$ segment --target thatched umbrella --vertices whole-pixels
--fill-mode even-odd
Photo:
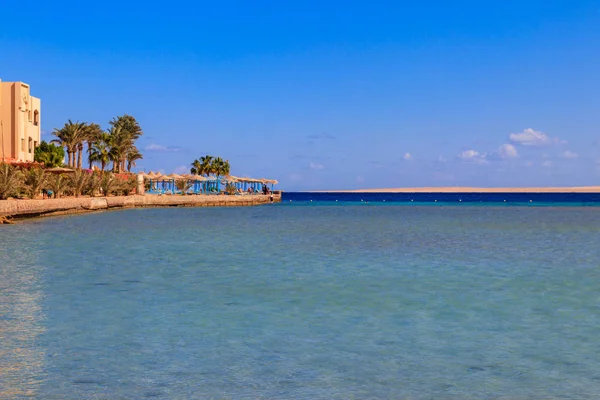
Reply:
[[[237,177],[229,175],[227,176],[222,177],[222,182],[233,183],[238,181]]]
[[[74,173],[75,171],[76,170],[72,169],[61,167],[53,167],[55,168],[50,168],[45,170],[46,172],[55,173]]]

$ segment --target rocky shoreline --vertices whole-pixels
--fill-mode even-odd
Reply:
[[[0,224],[9,224],[21,219],[70,214],[75,214],[122,208],[178,207],[215,207],[238,206],[251,206],[271,203],[271,195],[249,195],[237,196],[215,195],[190,195],[186,196],[168,195],[147,195],[140,195],[104,197],[88,197],[33,200],[0,200]],[[281,193],[275,192],[273,196],[273,202],[281,202]]]

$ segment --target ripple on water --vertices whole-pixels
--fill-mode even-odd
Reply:
[[[59,398],[268,398],[305,399],[388,398],[535,399],[558,398],[587,399],[600,394],[600,343],[596,339],[600,324],[597,289],[600,281],[600,211],[595,208],[463,207],[429,207],[368,204],[324,206],[316,204],[242,208],[129,210],[39,221],[0,229],[0,354],[0,398],[38,397]]]

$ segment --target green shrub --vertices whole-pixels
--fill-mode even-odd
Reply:
[[[91,174],[80,169],[69,175],[69,185],[75,197],[78,197],[85,192],[88,186]]]
[[[53,191],[53,198],[58,198],[62,196],[66,192],[70,191],[69,183],[69,179],[63,174],[56,174],[49,177],[46,183],[46,189]]]
[[[226,187],[225,188],[225,193],[229,195],[234,195],[237,193],[237,189],[235,185],[231,183],[227,183]]]
[[[181,193],[182,195],[186,195],[188,191],[192,186],[192,183],[187,179],[179,179],[175,181],[175,184],[177,188]]]
[[[42,190],[46,185],[48,177],[44,169],[40,168],[31,168],[24,173],[25,180],[24,178],[25,189],[28,196],[32,199],[39,195]]]
[[[6,163],[0,163],[0,200],[6,199],[10,197],[18,196],[23,189],[23,174],[18,168]]]
[[[65,155],[63,147],[42,141],[39,146],[35,148],[34,155],[34,161],[42,163],[49,168],[57,167],[62,165]]]
[[[84,190],[84,194],[89,196],[94,197],[98,195],[101,187],[102,177],[103,176],[102,172],[97,171],[90,175],[86,186]]]
[[[112,173],[108,172],[104,172],[100,180],[100,187],[103,196],[108,196],[113,193],[113,192],[117,185],[116,179]]]

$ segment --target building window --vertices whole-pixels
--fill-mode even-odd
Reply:
[[[28,152],[31,153],[33,152],[33,140],[30,136],[29,138],[28,145]]]
[[[38,146],[38,142],[36,141],[34,141],[34,151]]]
[[[21,151],[25,151],[25,141],[22,137],[21,142]]]
[[[37,110],[34,111],[34,115],[33,124],[36,126],[40,125],[39,124],[39,111]]]

